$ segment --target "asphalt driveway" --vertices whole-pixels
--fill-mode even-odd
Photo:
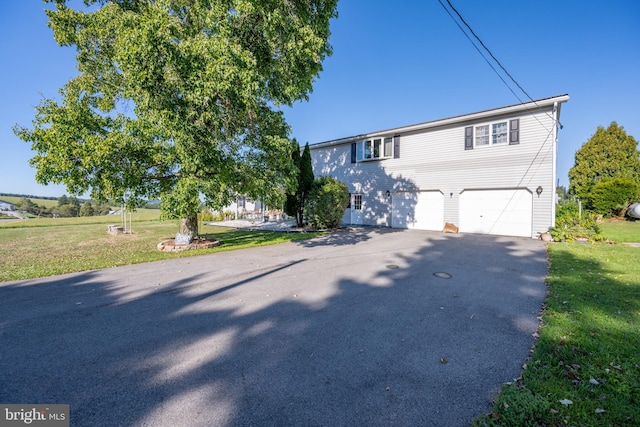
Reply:
[[[528,239],[380,229],[362,229],[325,236],[314,240],[32,280],[0,283],[0,403],[70,403],[72,426],[229,426],[236,425],[355,426],[462,426],[488,409],[501,383],[516,379],[529,353],[546,289],[543,280],[548,265],[543,243]]]

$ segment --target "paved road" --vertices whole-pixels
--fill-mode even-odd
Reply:
[[[0,403],[70,403],[72,426],[226,426],[239,425],[354,426],[462,426],[487,409],[500,384],[517,377],[533,343],[538,314],[545,295],[546,254],[542,242],[527,239],[375,229],[338,233],[309,241],[31,280],[0,283]],[[452,278],[439,278],[433,273],[448,273]]]

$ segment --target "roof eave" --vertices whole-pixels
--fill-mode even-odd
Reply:
[[[569,100],[569,95],[565,94],[556,96],[519,104],[452,117],[400,127],[377,131],[344,138],[317,143],[310,145],[311,149],[321,148],[355,142],[367,138],[393,134],[398,134],[414,132],[426,129],[444,126],[459,123],[469,122],[496,116],[512,114],[523,111],[533,111],[549,107],[555,104],[560,104]]]

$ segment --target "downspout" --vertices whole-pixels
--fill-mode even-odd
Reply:
[[[553,133],[552,137],[553,147],[552,154],[553,152],[553,158],[552,179],[551,188],[553,189],[552,196],[553,201],[552,205],[551,216],[552,214],[551,221],[552,227],[555,226],[557,195],[556,182],[557,184],[557,153],[558,133],[560,106],[559,102],[554,102],[553,111]]]

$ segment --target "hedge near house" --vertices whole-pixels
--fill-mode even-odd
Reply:
[[[595,213],[612,216],[624,216],[629,206],[633,203],[637,201],[640,196],[640,186],[631,179],[623,178],[615,178],[598,182],[593,187],[591,192],[587,197],[590,205]]]
[[[349,203],[349,192],[346,185],[333,177],[327,176],[322,176],[314,180],[305,208],[305,216],[310,225],[318,229],[329,229],[338,227],[341,223],[342,216]]]

